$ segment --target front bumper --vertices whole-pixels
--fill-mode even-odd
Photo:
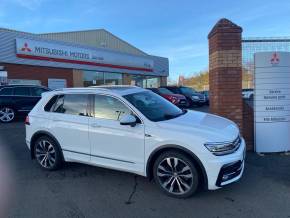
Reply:
[[[204,164],[205,169],[207,173],[208,181],[208,189],[210,190],[214,190],[224,186],[231,183],[238,181],[242,176],[244,170],[245,160],[246,148],[244,139],[242,139],[241,144],[238,150],[235,152],[231,154],[222,156],[219,156],[209,161],[206,161]]]

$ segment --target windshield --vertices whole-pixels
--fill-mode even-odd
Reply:
[[[183,94],[188,94],[189,95],[196,94],[196,91],[194,89],[187,87],[181,87],[180,89]]]
[[[175,118],[185,113],[187,111],[183,111],[162,97],[152,92],[146,91],[145,91],[122,96],[127,100],[139,110],[145,117],[154,122],[167,120]]]
[[[160,88],[158,89],[161,94],[170,94],[168,95],[173,94],[175,94],[169,90],[165,88]]]

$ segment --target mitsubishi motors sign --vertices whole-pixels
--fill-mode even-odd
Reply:
[[[22,58],[39,60],[57,62],[77,64],[89,65],[122,69],[131,70],[144,71],[153,72],[153,60],[145,57],[130,55],[123,54],[111,51],[100,50],[94,49],[87,49],[78,47],[56,44],[57,43],[46,42],[38,40],[34,40],[21,38],[16,38],[16,55],[18,58]]]
[[[255,85],[254,102],[255,124],[256,152],[281,152],[290,151],[290,52],[263,52],[255,54]]]

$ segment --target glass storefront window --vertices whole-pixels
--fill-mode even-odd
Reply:
[[[159,88],[160,86],[160,78],[158,77],[154,77],[156,78],[152,78],[146,79],[146,88]]]
[[[131,84],[134,85],[144,88],[159,88],[160,86],[160,79],[159,77],[155,77],[139,75],[133,75]]]
[[[123,83],[123,75],[120,73],[105,72],[87,71],[83,71],[83,75],[84,87],[90,86],[107,85],[122,85]],[[130,84],[144,88],[158,88],[160,85],[160,77],[149,76],[139,75],[134,75],[130,74],[131,79],[130,80]]]
[[[91,86],[104,85],[104,72],[87,71],[84,71],[83,74],[84,87]]]
[[[144,87],[144,81],[145,77],[141,75],[132,75],[132,78],[131,85],[139,86],[139,87],[144,88],[146,87],[146,83]]]
[[[118,73],[111,73],[105,72],[107,73],[104,73],[105,80],[105,84],[108,85],[122,85],[122,74]]]

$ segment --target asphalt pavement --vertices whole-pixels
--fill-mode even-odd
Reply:
[[[9,201],[6,212],[0,205],[0,216],[7,217],[24,217],[30,218],[55,217],[59,218],[108,217],[193,217],[197,218],[252,217],[267,217],[290,218],[290,156],[284,155],[273,155],[259,156],[253,153],[247,153],[245,174],[239,182],[215,191],[201,191],[191,198],[182,200],[171,198],[161,193],[156,186],[145,178],[131,174],[74,163],[66,164],[63,169],[53,172],[43,171],[30,157],[29,152],[25,144],[25,131],[23,122],[16,122],[9,124],[0,124],[0,202]]]

